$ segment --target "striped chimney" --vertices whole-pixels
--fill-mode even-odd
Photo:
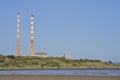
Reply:
[[[17,12],[17,41],[16,52],[16,56],[20,56],[20,14],[21,13]]]
[[[31,15],[31,21],[30,26],[31,30],[30,35],[30,56],[34,56],[34,17],[35,16]]]

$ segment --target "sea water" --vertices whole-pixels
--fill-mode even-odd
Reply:
[[[44,69],[46,70],[39,69],[41,70],[37,69],[32,69],[34,70],[30,69],[26,69],[28,70],[0,70],[0,75],[75,75],[73,76],[77,75],[76,76],[80,75],[95,76],[120,76],[120,69]]]

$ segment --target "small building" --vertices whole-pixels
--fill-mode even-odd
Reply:
[[[36,53],[35,55],[36,57],[45,58],[47,57],[47,53],[41,52],[40,53]]]

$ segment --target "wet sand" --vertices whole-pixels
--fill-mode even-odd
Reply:
[[[120,80],[120,76],[74,76],[60,75],[0,75],[0,80]]]

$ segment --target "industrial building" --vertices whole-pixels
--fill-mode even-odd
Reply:
[[[38,57],[43,58],[47,58],[47,53],[43,52],[39,52],[41,53],[36,53],[35,56]]]
[[[30,57],[34,57],[33,56],[37,57],[46,58],[47,57],[47,53],[42,52],[38,53],[35,54],[34,49],[34,17],[35,16],[31,15],[30,20]],[[16,52],[16,56],[20,56],[20,14],[18,11],[17,16],[17,39]],[[63,57],[67,59],[70,59],[70,49],[68,49],[68,50],[64,52]]]

